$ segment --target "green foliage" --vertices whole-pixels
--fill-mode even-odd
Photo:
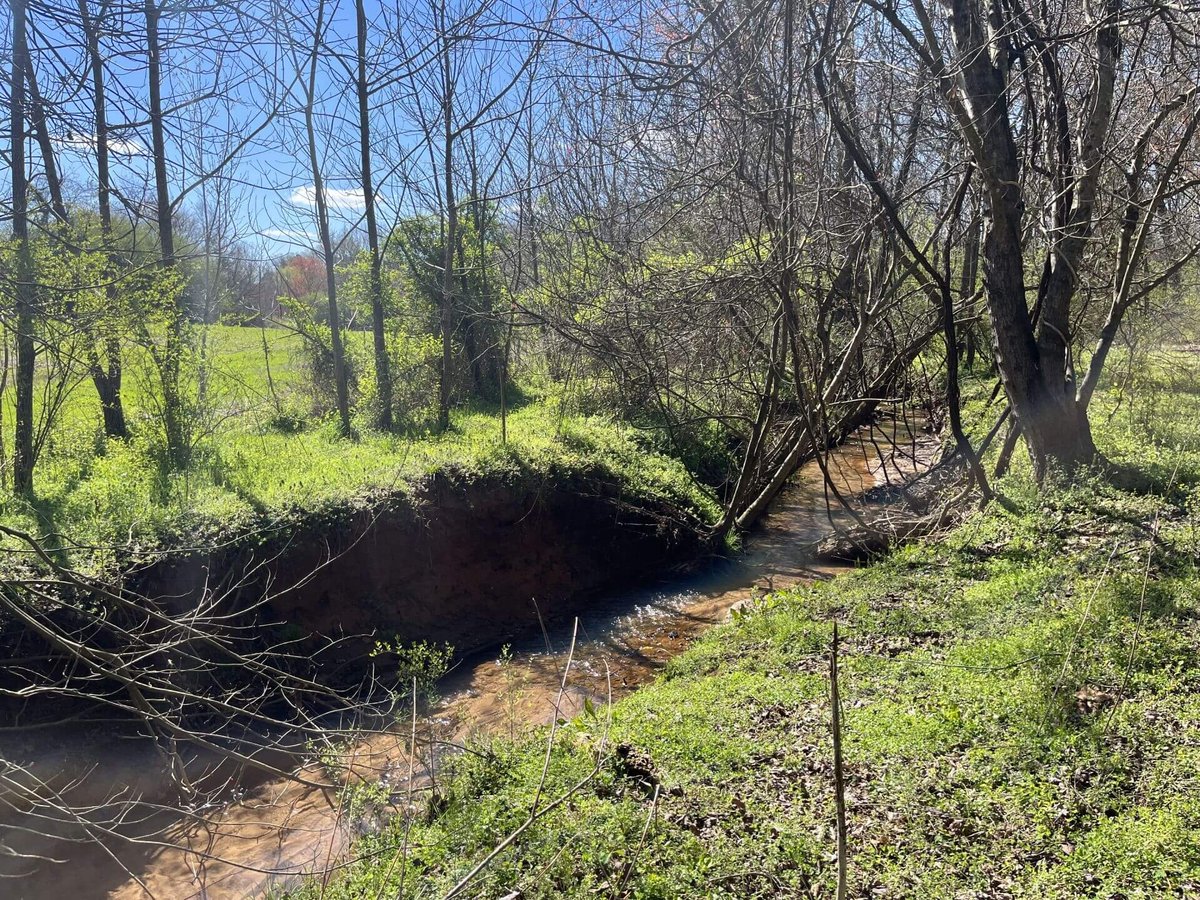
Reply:
[[[453,354],[462,387],[455,394],[490,400],[498,400],[504,339],[501,318],[508,305],[507,282],[498,265],[498,249],[506,235],[497,225],[495,205],[469,198],[460,204],[458,212],[458,240],[453,252],[453,280],[449,309]],[[442,326],[441,312],[444,301],[445,223],[436,216],[415,216],[402,220],[393,236],[386,264],[390,280],[399,302],[398,319],[405,322],[405,333],[414,340],[436,335],[440,346]]]
[[[386,313],[385,336],[391,372],[393,417],[401,428],[416,429],[430,426],[435,421],[441,346],[434,327],[428,298],[418,303],[426,312],[405,308],[413,292],[412,281],[405,270],[384,271],[383,297]],[[340,271],[343,281],[341,293],[348,319],[363,323],[372,322],[369,255],[363,252]],[[361,395],[359,406],[363,412],[374,412],[379,401],[375,378],[373,336],[364,336],[363,340],[350,341],[349,350]],[[372,416],[368,415],[361,424],[365,428]]]
[[[436,698],[435,692],[437,684],[448,671],[454,656],[453,648],[447,644],[439,645],[424,641],[409,643],[394,641],[377,641],[371,657],[389,657],[395,662],[392,673],[396,686],[395,691],[398,698],[414,699],[418,702],[430,702]]]
[[[280,297],[279,304],[289,316],[296,332],[302,339],[300,346],[312,403],[309,414],[317,418],[331,416],[336,407],[336,387],[332,332],[327,320],[318,313],[322,308],[304,299]],[[361,373],[370,371],[362,341],[344,340],[344,364],[351,405],[359,403],[359,384]]]

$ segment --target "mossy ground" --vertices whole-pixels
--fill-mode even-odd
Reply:
[[[1122,490],[1098,475],[1038,493],[1022,464],[999,485],[1017,511],[994,504],[952,530],[833,580],[770,595],[758,608],[713,631],[670,665],[660,679],[612,708],[566,723],[558,731],[540,802],[558,798],[600,764],[596,776],[522,834],[460,895],[472,897],[735,897],[832,897],[835,853],[827,658],[834,621],[842,632],[841,670],[853,897],[975,898],[1200,897],[1200,469],[1197,361],[1174,358],[1142,374],[1136,392],[1110,386],[1093,410],[1099,444],[1137,490]],[[403,895],[438,898],[527,817],[541,778],[545,734],[514,743],[501,740],[458,757],[430,814],[406,828],[403,818],[357,844],[361,857],[322,888],[304,887],[300,895],[353,898]]]

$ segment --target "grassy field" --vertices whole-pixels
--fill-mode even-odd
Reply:
[[[1039,495],[1021,464],[1000,485],[1018,512],[994,504],[949,532],[826,583],[776,593],[675,660],[658,681],[615,706],[609,731],[604,711],[566,723],[558,731],[540,803],[565,798],[497,856],[461,897],[833,897],[835,848],[827,658],[834,620],[843,633],[842,677],[852,896],[924,898],[1156,898],[1200,896],[1200,529],[1200,367],[1195,359],[1175,355],[1106,390],[1093,411],[1099,444],[1137,489],[1122,489],[1095,477]],[[366,856],[326,886],[301,889],[298,896],[337,898],[392,896],[439,897],[526,819],[537,794],[545,753],[544,733],[513,743],[499,741],[459,757],[429,814],[359,841]]]
[[[355,439],[341,438],[328,417],[296,429],[311,413],[309,382],[298,337],[280,329],[266,330],[274,392],[269,390],[260,329],[213,325],[208,334],[211,369],[208,384],[210,414],[202,422],[192,466],[186,473],[165,474],[155,442],[158,429],[147,359],[135,353],[128,358],[124,396],[133,434],[129,442],[104,441],[95,391],[87,379],[71,387],[37,465],[35,502],[0,497],[0,521],[67,545],[100,546],[201,541],[305,510],[362,501],[383,492],[400,491],[428,474],[450,468],[464,474],[561,475],[584,470],[604,472],[638,496],[664,499],[704,520],[716,515],[713,501],[693,483],[680,463],[646,449],[636,433],[604,418],[569,415],[553,397],[524,396],[509,416],[507,443],[502,443],[499,410],[491,407],[462,407],[453,412],[451,429],[442,436],[419,430],[400,435],[371,431],[363,420]],[[6,446],[11,446],[12,391],[3,397]],[[85,564],[96,555],[88,548],[73,553],[74,562]],[[367,334],[353,333],[349,337],[365,351]]]

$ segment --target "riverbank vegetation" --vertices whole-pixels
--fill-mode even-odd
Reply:
[[[833,624],[840,626],[840,682],[849,831],[850,897],[1133,898],[1188,897],[1200,890],[1200,783],[1196,776],[1200,738],[1200,683],[1194,663],[1200,648],[1200,429],[1200,364],[1192,354],[1173,353],[1134,369],[1134,383],[1110,384],[1098,397],[1097,442],[1121,477],[1090,476],[1039,489],[1028,461],[994,484],[1011,502],[968,513],[956,527],[828,581],[766,595],[669,664],[659,681],[614,706],[561,723],[545,768],[547,734],[472,744],[413,813],[357,843],[359,860],[323,887],[300,890],[294,896],[357,897],[444,896],[539,808],[544,812],[469,882],[461,897],[833,897],[836,849],[828,666]]]
[[[447,433],[457,410],[496,409],[505,444],[508,413],[525,389],[628,424],[683,463],[721,507],[715,537],[752,526],[798,466],[890,406],[944,391],[948,427],[982,494],[991,491],[960,420],[959,372],[985,360],[996,372],[1011,444],[1023,442],[1040,477],[1095,462],[1088,407],[1110,356],[1124,345],[1194,331],[1197,62],[1170,9],[1146,11],[1135,23],[1064,0],[1062,17],[1023,17],[1005,52],[993,52],[979,3],[963,1],[945,28],[921,10],[772,7],[764,16],[737,3],[706,14],[686,6],[636,15],[600,4],[577,19],[551,6],[368,8],[369,4],[248,2],[180,12],[168,4],[14,3],[9,40],[9,236],[1,249],[5,282],[0,482],[58,528],[112,516],[111,533],[156,513],[88,493],[92,469],[136,467],[152,456],[157,506],[272,504],[279,489],[247,482],[245,457],[292,456],[283,440],[225,446],[226,420],[244,414],[237,387],[215,370],[212,341],[245,347],[246,379],[268,403],[266,429],[325,433],[334,494],[368,456],[394,453],[387,436]],[[1008,77],[991,59],[1042,44],[1069,47],[1073,66],[1043,53],[1023,84],[1031,99],[1005,93]],[[272,372],[269,327],[290,330],[306,391],[285,399],[287,372]],[[82,392],[93,394],[87,428],[70,414]],[[1036,107],[1037,129],[1013,124]],[[79,503],[64,499],[69,482],[80,481]]]
[[[154,398],[142,392],[151,362],[143,355],[131,355],[125,366],[130,386],[123,395],[132,434],[129,440],[110,440],[96,430],[101,414],[94,393],[77,384],[63,398],[41,452],[37,498],[0,498],[0,521],[64,550],[63,562],[87,568],[96,558],[135,543],[140,552],[197,546],[269,526],[274,532],[326,510],[366,508],[384,498],[401,496],[440,472],[466,479],[485,477],[557,484],[591,474],[626,492],[630,502],[669,503],[695,530],[713,524],[720,514],[711,489],[695,481],[682,463],[664,454],[642,433],[601,412],[585,415],[568,393],[548,387],[515,393],[502,420],[498,405],[481,400],[455,407],[447,430],[420,429],[385,433],[364,424],[355,441],[344,440],[333,422],[306,414],[312,392],[302,338],[289,330],[210,326],[206,329],[209,424],[197,438],[189,467],[177,473],[166,466],[153,428]],[[353,333],[347,347],[366,350],[365,335]],[[0,545],[18,546],[8,537]]]
[[[701,0],[667,3],[321,0],[172,3],[161,0],[8,0],[0,31],[6,118],[0,226],[0,706],[25,723],[97,706],[154,736],[188,810],[210,810],[230,795],[193,786],[183,757],[192,744],[284,780],[302,777],[277,765],[284,733],[327,749],[406,692],[352,645],[412,608],[445,619],[449,593],[509,626],[550,575],[559,597],[616,580],[631,557],[653,564],[739,544],[803,467],[880,420],[929,423],[947,449],[920,498],[893,486],[913,516],[896,532],[859,520],[860,549],[918,533],[936,535],[844,580],[776,594],[673,664],[664,681],[614,710],[563,725],[544,776],[530,747],[497,744],[466,755],[424,819],[401,819],[363,844],[373,860],[321,881],[320,894],[447,888],[533,810],[541,813],[481,871],[471,890],[659,895],[795,895],[830,881],[823,664],[833,619],[845,627],[846,731],[855,890],[869,895],[1128,896],[1193,892],[1192,669],[1195,348],[1200,340],[1200,40],[1187,4],[1000,0]],[[96,822],[22,768],[13,803],[92,841]],[[377,504],[457,480],[519,488],[490,499],[431,489],[385,527]],[[853,506],[825,473],[828,511]],[[123,807],[100,842],[129,839]],[[456,509],[460,544],[435,527]],[[539,514],[519,550],[506,539]],[[0,862],[25,859],[0,839]]]

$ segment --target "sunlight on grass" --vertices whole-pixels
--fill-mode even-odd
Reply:
[[[1096,441],[1112,461],[1125,465],[1120,486],[1093,475],[1039,493],[1023,461],[998,485],[1017,505],[971,512],[957,528],[834,579],[775,593],[671,662],[660,680],[617,704],[608,746],[621,745],[660,786],[657,794],[617,756],[562,810],[533,827],[471,886],[478,896],[548,898],[611,895],[626,879],[631,897],[833,896],[833,812],[827,669],[832,620],[841,622],[844,721],[849,805],[851,897],[993,897],[1014,900],[1189,897],[1200,891],[1200,680],[1194,664],[1200,650],[1197,515],[1200,511],[1199,398],[1179,376],[1179,364],[1200,372],[1195,358],[1151,369],[1133,396],[1114,383],[1095,402]],[[540,779],[544,734],[521,742],[495,741],[455,760],[444,778],[445,808],[412,826],[407,860],[391,863],[404,834],[400,824],[364,840],[358,849],[383,856],[348,867],[320,895],[345,899],[394,890],[401,871],[411,887],[437,896],[519,822]],[[564,789],[593,765],[598,725],[586,716],[562,725],[549,770],[548,790]],[[297,895],[316,898],[319,890],[310,884]],[[977,398],[972,421],[986,421]]]
[[[281,430],[273,425],[278,410],[306,403],[305,375],[295,336],[279,330],[267,331],[275,394],[267,386],[260,330],[214,325],[208,338],[213,367],[208,388],[219,412],[210,418],[211,433],[199,438],[192,467],[182,473],[165,473],[154,439],[152,392],[145,391],[145,360],[131,360],[125,399],[135,428],[130,442],[104,441],[95,393],[86,381],[73,387],[38,464],[36,502],[0,499],[0,520],[33,533],[62,535],[60,540],[92,545],[193,541],[230,535],[240,529],[338,505],[370,503],[386,495],[401,495],[438,472],[458,478],[563,478],[590,473],[621,485],[633,497],[657,498],[706,521],[716,515],[716,503],[689,478],[682,464],[648,448],[635,431],[604,417],[564,414],[554,397],[528,398],[508,415],[508,443],[502,443],[498,408],[456,408],[448,433],[386,434],[364,428],[352,439],[341,438],[329,417],[304,430]]]

